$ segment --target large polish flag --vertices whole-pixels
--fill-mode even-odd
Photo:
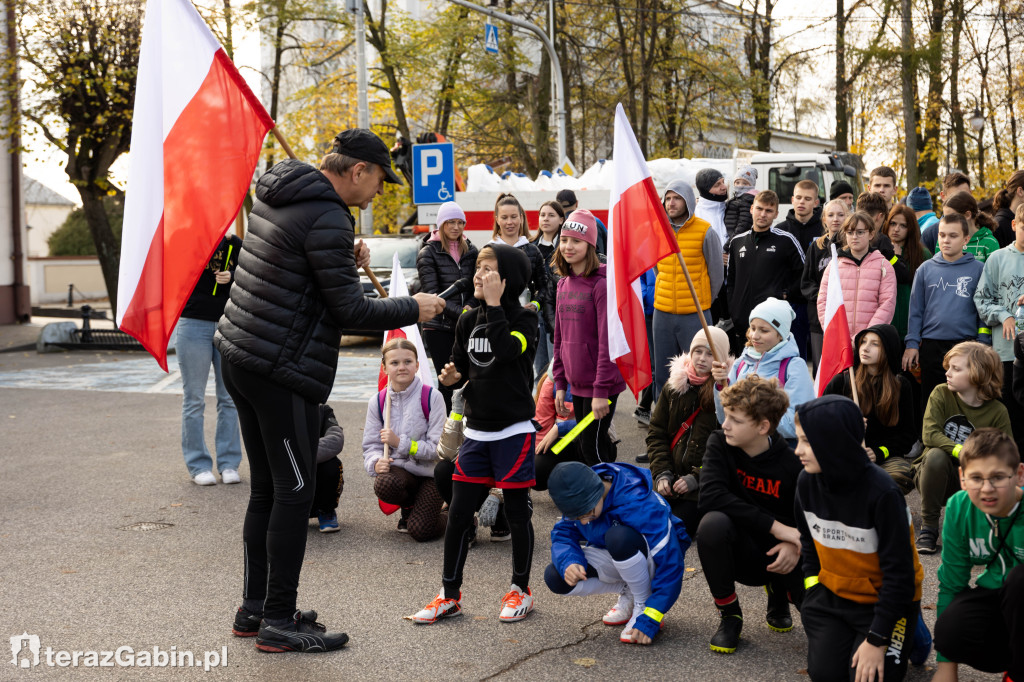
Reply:
[[[412,341],[417,350],[417,356],[419,365],[418,374],[424,385],[428,386],[437,387],[436,377],[433,370],[433,365],[427,356],[418,325],[414,323],[400,329],[390,330],[385,334],[382,345],[395,338],[406,338]],[[409,296],[408,287],[400,261],[397,251],[393,256],[393,266],[388,291],[389,298],[397,298]],[[382,366],[379,372],[378,381],[378,391],[383,390],[387,384],[387,379]]]
[[[815,395],[820,397],[829,383],[833,378],[853,365],[853,350],[838,267],[830,267],[823,328],[823,339],[822,354],[814,384]],[[836,246],[831,244],[831,264],[838,264]]]
[[[635,396],[652,382],[645,318],[639,278],[664,258],[678,252],[677,241],[658,196],[648,167],[622,106],[618,104],[615,112],[613,157],[614,171],[608,218],[607,289],[607,309],[609,353]]]
[[[189,0],[148,0],[141,42],[131,144],[131,166],[128,179],[121,250],[116,319],[119,327],[140,341],[166,372],[166,351],[170,335],[200,275],[239,210],[252,179],[265,134],[275,125]]]

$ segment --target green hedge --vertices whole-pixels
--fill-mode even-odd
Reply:
[[[83,208],[76,208],[70,213],[65,221],[48,239],[49,252],[50,256],[91,256],[96,255],[95,245],[90,234]],[[104,199],[104,204],[115,238],[120,242],[123,219],[123,201],[116,197],[109,197]]]

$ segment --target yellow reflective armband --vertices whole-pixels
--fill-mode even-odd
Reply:
[[[952,451],[952,456],[958,459],[962,448],[962,444],[958,444],[956,445],[955,445]]]
[[[984,334],[991,335],[991,329],[986,327],[982,327],[978,328],[978,335]]]
[[[878,447],[882,452],[884,456],[883,459],[888,459],[889,455],[890,457],[889,452],[887,448],[883,446]]]
[[[458,413],[451,413],[450,418],[454,421],[460,421],[463,419],[463,415]]]
[[[410,444],[409,452],[410,456],[415,456],[418,450],[418,441],[412,440]]]
[[[895,265],[898,261],[898,257],[894,255],[890,260],[889,259],[890,264]]]
[[[656,622],[661,623],[664,617],[663,613],[656,610],[651,607],[646,607],[643,614],[647,616]]]
[[[525,337],[522,333],[517,331],[512,331],[511,335],[517,338],[520,342],[522,347],[520,352],[525,352],[527,348],[527,341]]]
[[[804,579],[804,584],[805,590],[809,590],[812,587],[819,584],[819,579],[817,575],[813,576],[809,576]]]

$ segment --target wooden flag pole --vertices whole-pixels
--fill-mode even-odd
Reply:
[[[856,384],[855,379],[853,367],[849,367],[850,379],[850,383],[853,401],[859,406],[859,398]]]
[[[363,266],[363,271],[368,277],[381,298],[387,298],[387,293],[378,279],[368,266]],[[271,130],[275,138],[290,158],[294,159],[297,158],[293,150],[281,134],[276,126]]]
[[[692,298],[695,307],[714,359],[717,362],[724,363],[727,359],[720,356],[712,340],[710,331],[689,273],[681,252],[676,253]]]

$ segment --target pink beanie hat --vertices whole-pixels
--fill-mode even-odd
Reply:
[[[561,235],[568,236],[585,241],[596,248],[597,238],[597,228],[595,216],[589,211],[585,209],[579,209],[572,212],[561,226]]]

